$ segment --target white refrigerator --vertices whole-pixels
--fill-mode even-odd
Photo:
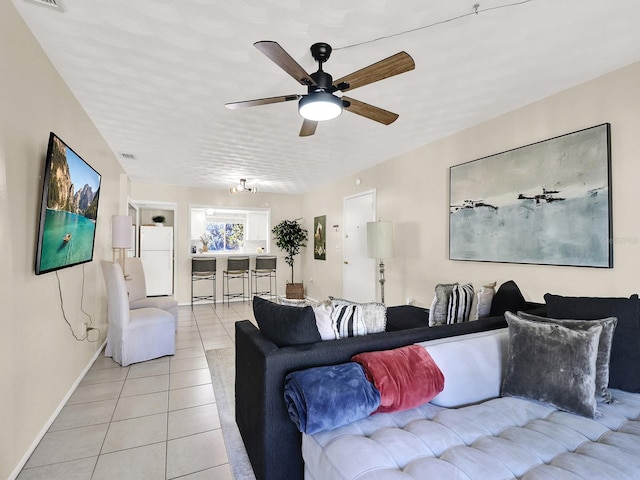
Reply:
[[[144,226],[140,226],[140,255],[143,265],[147,292],[147,296],[173,295],[173,227]]]

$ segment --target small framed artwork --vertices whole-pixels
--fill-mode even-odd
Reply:
[[[321,260],[326,260],[326,215],[314,217],[314,259]]]
[[[606,123],[451,167],[450,172],[449,239],[449,259],[462,260],[585,267],[613,268],[611,193],[611,167],[610,124]]]

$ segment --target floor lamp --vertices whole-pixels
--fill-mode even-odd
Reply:
[[[131,235],[132,219],[130,216],[118,215],[112,215],[112,238],[113,260],[115,263],[116,259],[116,250],[118,254],[118,263],[121,265],[124,277],[126,278],[125,268],[126,250],[133,248]]]
[[[384,272],[384,264],[383,259],[392,257],[394,248],[393,239],[393,225],[391,221],[367,222],[367,250],[369,258],[379,259],[379,280],[381,291],[381,302],[385,304],[384,291],[384,285],[385,281]]]

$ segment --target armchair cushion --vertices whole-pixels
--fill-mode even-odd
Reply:
[[[126,283],[129,301],[130,303],[147,298],[146,285],[142,263],[140,258],[135,257],[126,259],[126,269],[128,273]]]
[[[174,326],[177,331],[178,324],[178,302],[172,297],[165,296],[151,297],[147,297],[146,290],[146,284],[142,261],[139,257],[134,257],[126,259],[127,270],[129,273],[126,280],[126,285],[128,293],[129,309],[150,308],[157,308],[165,311],[172,315],[174,319]]]

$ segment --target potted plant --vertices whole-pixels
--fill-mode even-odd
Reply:
[[[155,226],[163,226],[164,220],[165,222],[165,217],[161,215],[157,215],[152,217],[153,222],[157,225]]]
[[[212,237],[210,233],[205,233],[200,236],[200,238],[202,245],[202,252],[207,252],[208,250],[208,244],[212,241]]]
[[[299,253],[301,248],[306,246],[306,242],[308,238],[307,230],[302,227],[299,222],[300,218],[293,220],[284,220],[274,227],[271,232],[275,235],[276,245],[286,253],[285,261],[291,268],[291,283],[287,283],[286,288],[286,298],[297,299],[304,299],[304,290],[303,283],[294,283],[294,257]]]

